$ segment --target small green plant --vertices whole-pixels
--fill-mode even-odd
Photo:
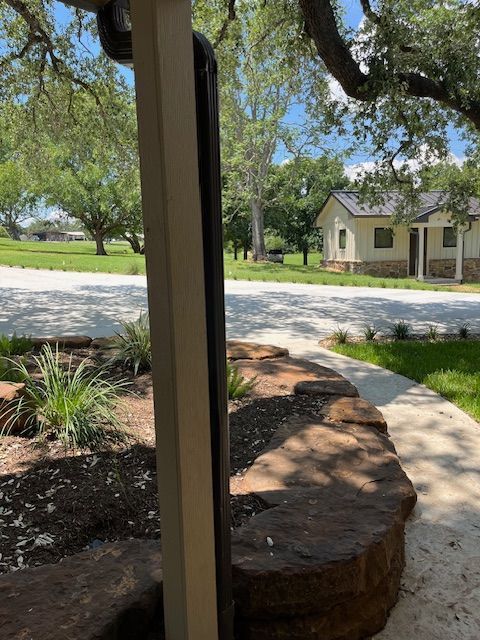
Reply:
[[[470,336],[471,332],[470,328],[470,324],[469,322],[465,322],[459,327],[458,331],[458,335],[460,339],[468,339]]]
[[[390,330],[392,337],[396,340],[406,340],[411,337],[412,332],[412,328],[410,324],[402,320],[397,322],[392,325]]]
[[[434,342],[438,340],[439,335],[438,326],[436,325],[429,325],[426,334],[427,339],[430,341]]]
[[[247,395],[255,387],[255,378],[249,380],[244,377],[235,366],[227,362],[227,379],[228,397],[232,400],[240,399]]]
[[[374,325],[365,324],[364,327],[363,332],[365,340],[371,342],[369,341],[374,341],[379,332],[379,329]]]
[[[0,357],[9,357],[19,355],[23,355],[32,349],[33,345],[31,339],[25,336],[17,336],[15,332],[10,338],[2,333],[0,336]]]
[[[348,341],[349,334],[349,330],[339,327],[333,332],[332,337],[336,344],[346,344]]]
[[[125,322],[121,323],[122,329],[121,333],[117,333],[112,345],[116,352],[110,362],[113,364],[120,365],[127,369],[133,371],[134,375],[151,370],[152,363],[151,340],[150,335],[149,318],[147,312],[142,312],[137,320],[129,322]]]
[[[105,378],[103,369],[93,370],[87,358],[74,367],[71,356],[67,365],[63,366],[57,349],[54,353],[50,345],[44,345],[39,355],[31,359],[37,371],[35,376],[28,371],[24,362],[11,361],[13,367],[22,378],[26,386],[25,396],[21,399],[10,419],[26,418],[26,428],[35,430],[42,438],[51,435],[62,442],[66,447],[95,449],[108,442],[122,441],[125,437],[123,426],[116,412],[119,396],[126,386],[126,381],[112,381]],[[8,432],[9,426],[8,421],[4,431]]]
[[[382,280],[380,283],[380,287],[382,288],[386,288],[387,287],[387,283],[386,282]]]

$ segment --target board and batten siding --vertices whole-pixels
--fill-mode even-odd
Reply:
[[[451,217],[448,213],[438,213],[430,215],[429,224],[438,225],[428,227],[428,259],[455,259],[457,254],[457,247],[443,247],[443,228],[451,225],[450,221]],[[480,257],[480,221],[473,221],[470,229],[464,233],[464,258],[476,258]]]
[[[361,218],[355,218],[356,251],[356,255],[354,259],[368,262],[398,260],[407,260],[409,252],[409,232],[407,228],[403,226],[399,226],[394,229],[393,248],[375,248],[375,228],[388,228],[390,220],[388,217],[381,217]]]
[[[319,226],[323,227],[324,241],[324,259],[327,260],[351,261],[356,259],[356,254],[355,221],[343,205],[333,198],[326,204]],[[346,229],[346,249],[339,249],[339,233],[341,229]]]

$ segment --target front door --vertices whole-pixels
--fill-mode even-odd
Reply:
[[[409,262],[408,272],[409,276],[417,276],[418,254],[418,232],[411,231],[410,234]]]

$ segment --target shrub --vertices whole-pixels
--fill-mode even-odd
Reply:
[[[470,323],[469,322],[465,322],[459,327],[458,331],[458,335],[460,339],[468,339],[471,333],[470,327]]]
[[[27,427],[34,428],[40,436],[52,435],[67,447],[80,448],[96,448],[109,441],[122,441],[125,437],[123,426],[115,411],[119,395],[126,385],[125,381],[112,381],[105,378],[103,370],[92,371],[87,358],[74,368],[72,364],[72,355],[66,368],[60,363],[58,348],[54,353],[50,345],[44,345],[39,355],[32,358],[40,376],[30,374],[24,363],[11,361],[14,368],[23,379],[26,386],[26,394],[19,402],[12,420],[28,415]]]
[[[255,387],[255,378],[248,380],[240,373],[237,367],[227,362],[227,380],[228,396],[230,400],[243,398],[246,395]]]
[[[121,322],[122,332],[117,334],[112,345],[117,351],[111,360],[112,364],[119,364],[127,369],[133,371],[134,375],[151,370],[152,360],[150,330],[148,312],[142,312],[137,320],[129,322]]]
[[[9,233],[7,231],[4,227],[0,225],[0,239],[9,239],[10,237]]]
[[[336,344],[346,344],[348,341],[349,334],[349,330],[347,329],[343,329],[339,327],[333,332],[332,337]]]
[[[406,340],[411,337],[412,329],[411,325],[405,321],[401,320],[393,324],[390,329],[392,337],[396,340]]]
[[[430,341],[437,341],[439,336],[439,333],[437,325],[429,325],[426,334],[427,339]]]
[[[363,331],[364,337],[366,341],[374,341],[379,332],[379,329],[374,325],[365,324],[364,327]]]
[[[27,336],[17,336],[15,332],[11,338],[3,334],[0,335],[0,357],[9,357],[17,355],[23,355],[33,348],[33,343]]]

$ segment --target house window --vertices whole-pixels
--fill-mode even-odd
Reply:
[[[375,233],[374,238],[374,248],[393,248],[393,234],[391,229],[385,228],[375,228],[374,233]]]
[[[444,227],[443,232],[443,248],[452,247],[457,247],[457,235],[452,227]]]
[[[339,249],[346,249],[346,229],[340,229],[339,232]]]

